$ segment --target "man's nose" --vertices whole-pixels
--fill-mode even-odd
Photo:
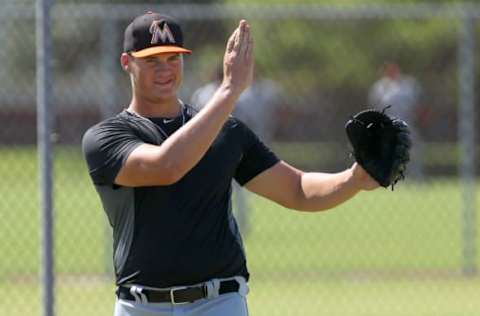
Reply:
[[[165,70],[169,69],[169,66],[167,62],[166,61],[158,60],[155,63],[155,68],[159,70]]]

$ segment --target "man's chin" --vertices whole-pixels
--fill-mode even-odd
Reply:
[[[178,99],[176,93],[170,91],[166,92],[156,91],[155,92],[152,96],[152,100],[153,99],[159,102],[164,102],[174,100]]]

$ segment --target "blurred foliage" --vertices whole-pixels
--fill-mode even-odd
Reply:
[[[458,22],[446,23],[443,19],[421,20],[341,20],[315,21],[303,19],[289,19],[278,23],[263,23],[254,19],[252,23],[255,37],[258,63],[271,70],[271,75],[279,80],[287,90],[291,87],[292,93],[301,94],[317,93],[322,90],[329,91],[338,87],[356,89],[364,89],[366,85],[374,81],[378,75],[379,66],[386,61],[396,61],[405,71],[425,81],[437,76],[446,77],[442,74],[428,72],[433,68],[438,69],[437,65],[446,65],[441,70],[446,73],[451,73],[456,71],[451,52],[456,52],[457,38],[457,28],[451,25]],[[292,82],[302,82],[301,91],[296,86],[288,85]],[[272,54],[258,54],[258,52],[275,52]],[[455,88],[454,83],[449,89]]]
[[[217,3],[223,1],[213,0],[196,0],[194,1],[190,0],[57,0],[57,3],[85,4],[88,3],[100,3],[123,4],[153,4],[157,5],[166,4],[171,4],[175,5],[182,4],[191,4],[193,3],[198,4]]]
[[[342,126],[344,119],[353,112],[366,106],[368,89],[379,76],[379,69],[385,61],[396,61],[404,72],[417,78],[424,89],[424,102],[433,108],[428,126],[424,130],[426,139],[438,141],[455,139],[457,127],[458,79],[459,19],[434,17],[426,19],[413,16],[406,18],[383,17],[341,18],[333,16],[317,19],[308,14],[308,7],[313,4],[343,7],[362,6],[369,4],[402,5],[408,3],[457,4],[463,1],[406,1],[394,3],[388,0],[369,2],[354,0],[327,1],[287,0],[161,1],[141,0],[57,0],[56,4],[67,3],[164,4],[184,4],[219,3],[234,4],[235,8],[224,16],[213,11],[207,18],[200,18],[205,12],[196,13],[193,9],[186,9],[182,23],[185,35],[185,44],[194,54],[185,58],[185,75],[181,97],[187,101],[194,90],[213,78],[222,60],[226,41],[242,16],[251,23],[255,41],[255,52],[257,72],[278,82],[285,96],[285,112],[280,114],[283,127],[277,136],[286,140],[299,139],[316,141],[320,135],[328,135],[329,140],[343,140],[340,130],[332,130],[332,126]],[[67,83],[57,90],[70,96],[58,108],[90,95],[83,108],[89,111],[103,101],[104,94],[98,92],[105,81],[103,76],[106,62],[114,63],[115,80],[120,81],[116,99],[123,101],[129,97],[128,79],[118,66],[118,57],[122,49],[123,30],[131,19],[115,19],[110,26],[118,33],[105,32],[107,20],[73,14],[68,20],[54,20],[52,30],[54,39],[53,54],[54,77],[57,82],[73,82],[80,87],[81,95],[70,91]],[[3,51],[9,58],[4,69],[13,79],[5,84],[5,91],[22,95],[26,89],[20,88],[12,92],[9,85],[16,87],[23,85],[33,92],[35,72],[35,33],[26,30],[24,21],[13,18],[1,21],[5,34],[10,34]],[[301,6],[307,9],[303,18],[284,15],[278,16],[267,4]],[[477,23],[475,34],[480,42],[480,23]],[[246,11],[258,5],[262,12]],[[480,79],[474,83],[480,91]],[[320,119],[329,124],[319,124]],[[476,72],[480,74],[478,62]]]
[[[315,4],[338,5],[356,5],[387,4],[391,4],[395,1],[389,0],[372,0],[368,1],[362,0],[334,0],[336,1],[328,0],[225,0],[224,3],[245,4],[245,5],[252,4],[289,4],[302,5],[309,4],[307,5]],[[411,4],[426,3],[446,4],[467,2],[469,1],[457,0],[405,0],[401,1],[397,1],[396,3],[401,4],[406,4],[413,3]]]
[[[259,20],[252,21],[253,32],[256,40],[257,62],[260,68],[268,70],[268,75],[276,78],[285,88],[286,93],[306,95],[331,92],[340,87],[344,89],[363,89],[377,77],[379,67],[384,61],[393,60],[400,64],[405,71],[424,81],[428,81],[436,77],[455,78],[452,52],[456,52],[457,28],[441,19],[425,20],[340,20],[314,21],[306,19],[286,19],[280,23],[270,23]],[[200,73],[205,76],[219,58],[234,21],[222,20],[222,21],[185,22],[186,43],[196,49],[196,55],[199,59],[196,65],[200,65]],[[77,31],[69,29],[69,24],[62,24],[54,27],[54,37],[59,57],[56,61],[56,67],[68,72],[76,66],[71,61],[98,55],[99,32],[83,30],[82,46],[86,41],[93,50],[77,53],[83,56],[65,56],[61,48],[76,44],[70,42],[71,33]],[[203,3],[252,4],[333,4],[331,0],[306,1],[302,0],[196,0],[195,4]],[[59,0],[55,3],[106,3],[179,4],[192,3],[192,0],[137,0]],[[219,42],[199,41],[195,30],[214,26],[216,34],[223,34],[224,41]],[[33,51],[26,51],[17,54],[16,67],[22,68],[22,72],[32,74]],[[365,4],[364,0],[340,0],[334,5],[352,5]],[[89,24],[93,31],[99,29],[99,21],[93,21]],[[451,94],[455,94],[455,79],[448,86]],[[438,65],[446,65],[440,68],[444,73],[432,73],[430,69],[439,69]],[[402,3],[424,3],[429,1],[415,1],[402,1]],[[437,3],[453,3],[462,1],[430,1]],[[301,87],[288,84],[293,81],[302,83]],[[388,0],[382,0],[375,3],[392,3]]]

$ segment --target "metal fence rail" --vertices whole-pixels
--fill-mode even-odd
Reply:
[[[239,18],[247,16],[252,19],[260,18],[265,19],[275,19],[282,18],[286,19],[299,18],[306,19],[310,18],[331,20],[338,19],[421,19],[438,17],[443,18],[456,18],[468,15],[476,18],[480,18],[480,5],[472,2],[468,3],[446,4],[425,3],[421,4],[367,4],[351,6],[324,5],[306,4],[287,5],[277,4],[236,5],[214,4],[160,4],[156,5],[146,4],[56,4],[52,11],[52,18],[84,16],[107,19],[130,19],[133,14],[139,13],[149,10],[153,10],[170,13],[181,19],[198,19],[202,20],[213,19]],[[36,11],[32,5],[7,3],[2,6],[0,17],[33,18]],[[113,13],[105,16],[105,12]]]

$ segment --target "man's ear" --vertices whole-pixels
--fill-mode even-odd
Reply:
[[[130,56],[126,53],[122,53],[120,58],[121,68],[128,72],[129,70],[130,64],[129,66],[130,60]]]

